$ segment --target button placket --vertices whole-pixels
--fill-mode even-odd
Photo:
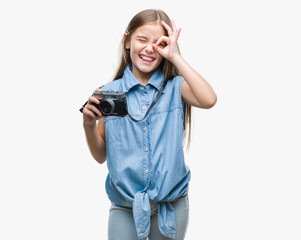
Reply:
[[[149,130],[148,132],[149,121],[147,120],[145,120],[143,126],[141,126],[141,130],[144,136],[144,152],[145,156],[144,171],[143,169],[144,173],[147,186],[148,185],[149,185],[150,163],[150,159],[149,138]]]
[[[140,85],[142,86],[139,87],[140,89],[143,97],[143,101],[141,102],[142,108],[142,112],[145,113],[148,107],[148,103],[147,98],[148,89],[147,86]]]
[[[144,184],[149,185],[151,169],[150,154],[151,154],[150,149],[149,129],[149,123],[148,119],[146,119],[141,127],[141,130],[143,135],[144,143],[143,147],[144,155],[144,161],[145,161],[143,165],[144,166],[143,171],[145,178],[146,183]],[[148,89],[148,86],[140,86],[139,88],[141,95],[141,103],[142,113],[145,114],[148,108],[150,97]]]

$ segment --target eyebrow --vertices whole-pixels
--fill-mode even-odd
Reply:
[[[142,39],[149,40],[148,37],[147,37],[143,35],[138,35],[134,38],[137,39]],[[154,40],[154,43],[158,41],[159,37],[158,39]]]
[[[142,38],[147,39],[147,37],[142,35],[137,35],[136,38]]]

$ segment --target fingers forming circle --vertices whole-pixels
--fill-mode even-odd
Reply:
[[[165,44],[169,45],[170,41],[169,37],[165,36],[162,36],[157,40],[156,45],[157,46],[159,46],[163,43],[167,43]]]

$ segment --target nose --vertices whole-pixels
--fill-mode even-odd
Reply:
[[[154,51],[154,49],[152,43],[149,43],[147,44],[145,49],[147,53],[153,53]]]

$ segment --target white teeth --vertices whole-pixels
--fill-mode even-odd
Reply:
[[[142,59],[145,60],[152,61],[153,59],[145,56],[141,56]]]

